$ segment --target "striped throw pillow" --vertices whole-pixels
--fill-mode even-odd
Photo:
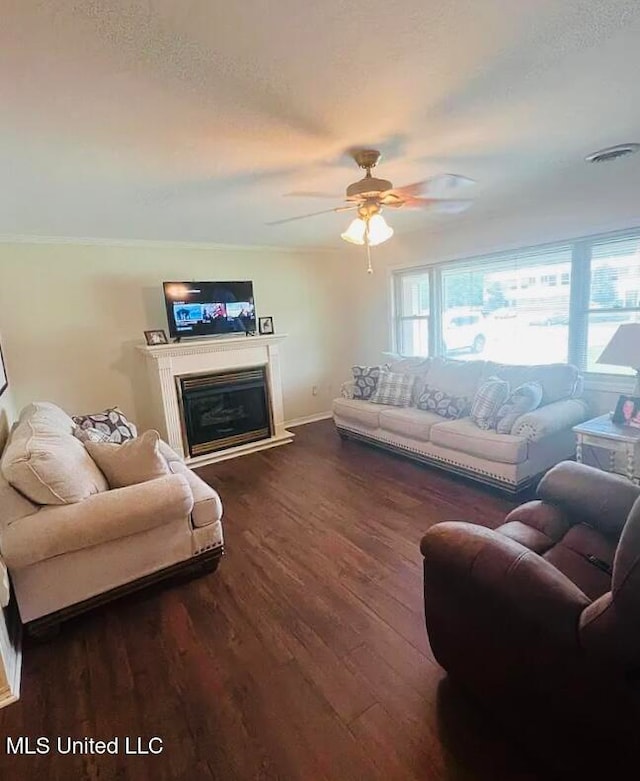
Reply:
[[[486,430],[495,429],[499,410],[505,403],[510,393],[510,386],[508,382],[496,377],[491,377],[479,386],[472,403],[470,414],[472,421],[481,429]]]
[[[381,404],[399,407],[407,407],[411,405],[414,385],[416,379],[416,375],[410,374],[403,374],[386,371],[381,371],[379,377],[377,387],[370,399],[371,403]]]

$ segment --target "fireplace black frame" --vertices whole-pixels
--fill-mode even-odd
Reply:
[[[217,372],[192,373],[175,377],[179,401],[181,430],[184,448],[190,459],[221,452],[243,445],[266,440],[273,436],[274,429],[270,389],[266,366],[255,366]],[[193,407],[189,403],[189,394],[196,395],[199,391],[212,389],[218,387],[229,390],[235,387],[237,390],[262,388],[263,394],[265,424],[244,432],[216,438],[203,443],[194,442],[190,435],[194,426],[191,416]]]

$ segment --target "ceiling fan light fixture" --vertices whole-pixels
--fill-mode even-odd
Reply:
[[[341,238],[347,242],[359,245],[364,245],[365,241],[364,236],[365,236],[366,224],[364,220],[360,218],[356,218],[351,222],[346,231],[341,234]]]
[[[374,214],[369,220],[369,242],[370,246],[377,246],[393,236],[394,230],[386,222],[383,216],[379,214]]]

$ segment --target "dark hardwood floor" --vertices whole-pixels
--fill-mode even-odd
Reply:
[[[226,555],[216,573],[189,582],[173,582],[126,598],[66,624],[60,636],[42,645],[26,642],[21,701],[0,712],[0,779],[215,779],[221,781],[255,779],[366,781],[539,779],[529,758],[507,741],[489,716],[473,706],[451,686],[430,652],[424,627],[419,539],[428,526],[445,519],[467,519],[495,527],[514,503],[484,489],[353,442],[341,442],[329,421],[297,428],[296,443],[206,468],[199,473],[221,493],[225,507]],[[161,737],[165,748],[160,756],[7,756],[5,738],[19,735],[107,739],[117,736]]]

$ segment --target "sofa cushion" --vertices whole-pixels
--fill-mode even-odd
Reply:
[[[542,400],[543,392],[542,385],[537,381],[523,384],[512,391],[502,406],[498,411],[496,421],[496,432],[506,434],[510,433],[517,419],[522,415],[537,409]]]
[[[381,410],[379,417],[380,428],[410,438],[423,441],[429,441],[432,426],[443,421],[441,416],[432,412],[424,411],[408,407],[410,408],[394,408]]]
[[[591,527],[581,523],[571,527],[563,539],[544,554],[544,558],[562,572],[592,599],[597,599],[611,589],[611,573],[605,571],[605,567],[612,568],[617,545]],[[601,566],[596,566],[588,557],[594,557]]]
[[[510,365],[487,362],[483,377],[495,376],[507,381],[512,388],[531,382],[539,382],[543,389],[542,405],[573,397],[578,385],[579,373],[576,367],[570,364],[562,363],[535,365]]]
[[[412,374],[402,374],[385,371],[381,371],[379,378],[377,387],[370,399],[372,403],[400,407],[406,407],[411,404],[414,385],[416,380],[416,375]]]
[[[468,412],[469,404],[469,398],[457,396],[429,385],[425,385],[418,397],[416,405],[419,410],[432,412],[441,417],[449,419],[458,419]]]
[[[108,441],[118,444],[133,438],[137,437],[137,430],[135,425],[125,417],[121,410],[116,407],[112,407],[98,413],[89,414],[77,416],[73,416],[73,422],[81,429],[96,429],[103,432],[108,436]],[[100,441],[94,439],[90,441]]]
[[[393,373],[410,374],[420,375],[425,374],[433,361],[433,358],[411,357],[398,357],[397,359],[388,361],[387,369]]]
[[[528,442],[523,438],[510,435],[497,434],[493,431],[483,430],[477,427],[469,417],[457,421],[443,422],[433,426],[430,432],[430,441],[435,444],[456,450],[491,461],[509,464],[516,464],[524,462],[528,455]]]
[[[425,378],[425,383],[453,395],[462,396],[472,399],[477,389],[484,371],[485,361],[465,361],[435,358],[428,368]]]
[[[334,400],[333,405],[333,409],[334,415],[362,426],[370,428],[377,428],[379,424],[380,405],[374,404],[368,401],[364,401],[339,397]]]
[[[354,365],[352,368],[353,381],[352,392],[352,398],[364,400],[369,400],[375,391],[377,387],[382,366],[370,366]]]
[[[121,444],[97,442],[87,442],[85,446],[89,454],[107,478],[108,483],[111,488],[120,488],[149,481],[167,475],[170,471],[166,460],[160,451],[159,445],[160,439],[158,431],[150,430],[139,437],[126,441]]]
[[[498,412],[505,403],[509,395],[510,389],[509,383],[496,377],[490,377],[480,385],[471,404],[470,415],[471,419],[480,429],[487,430],[496,428]]]
[[[59,505],[79,502],[92,495],[108,489],[107,481],[87,452],[84,445],[73,436],[74,424],[71,418],[56,405],[45,402],[35,402],[24,409],[13,431],[2,458],[1,467],[4,477],[11,485],[34,503],[42,505]]]

